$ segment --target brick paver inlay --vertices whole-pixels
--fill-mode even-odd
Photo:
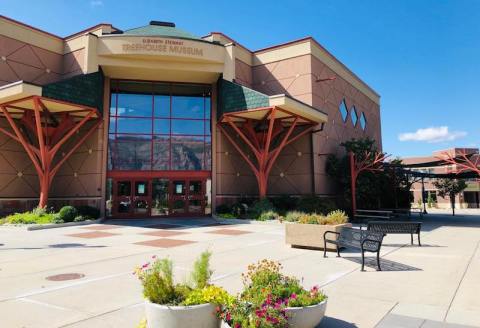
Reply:
[[[92,238],[97,238],[108,237],[116,235],[119,235],[117,234],[108,232],[98,231],[91,231],[93,232],[88,232],[73,234],[69,234],[65,236],[91,239]]]
[[[95,231],[102,230],[107,230],[121,228],[121,226],[113,225],[96,225],[92,226],[88,226],[80,228],[82,229],[91,230],[97,230]]]
[[[177,235],[190,234],[187,232],[176,231],[168,230],[155,230],[157,231],[153,231],[141,233],[143,235],[147,235],[161,237],[168,237]]]
[[[180,240],[176,239],[160,238],[162,239],[158,239],[135,243],[135,244],[140,245],[156,247],[165,248],[169,248],[186,245],[188,244],[195,243],[195,241]]]
[[[219,230],[210,231],[207,233],[226,235],[230,235],[234,236],[235,235],[239,235],[248,234],[252,232],[242,230],[230,229],[217,229]]]

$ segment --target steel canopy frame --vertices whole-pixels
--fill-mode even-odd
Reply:
[[[275,162],[282,150],[288,145],[312,131],[318,123],[277,107],[266,107],[247,111],[242,111],[227,113],[223,114],[217,124],[220,130],[239,153],[252,170],[257,180],[260,198],[265,198],[267,194],[268,178]],[[241,144],[235,140],[235,135],[232,136],[229,129],[236,134],[253,154],[256,161],[253,161],[242,148]],[[255,118],[244,115],[258,112],[263,114],[261,118]],[[272,146],[276,141],[277,145],[272,150]],[[281,112],[283,117],[276,116]],[[296,129],[301,131],[294,134]]]
[[[0,127],[0,132],[18,142],[22,145],[33,164],[38,175],[40,188],[39,207],[43,207],[47,205],[50,186],[55,175],[64,163],[97,128],[103,122],[97,109],[85,106],[38,96],[29,97],[0,104],[0,112],[7,120],[14,133],[10,132]],[[54,159],[61,147],[89,121],[94,122],[67,152],[54,164]],[[51,112],[48,108],[47,104],[54,104],[58,106],[65,106],[65,110],[58,110]],[[35,136],[37,140],[29,138],[28,131]]]

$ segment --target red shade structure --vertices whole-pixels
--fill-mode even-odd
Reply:
[[[33,163],[39,178],[40,190],[39,206],[44,208],[47,204],[50,186],[55,175],[62,165],[97,128],[102,122],[99,111],[95,108],[75,104],[34,95],[0,104],[0,116],[5,117],[11,129],[0,128],[0,132],[20,143]],[[67,151],[57,156],[62,146],[76,134],[80,133],[81,127],[85,127],[83,133]]]
[[[476,172],[480,178],[480,154],[468,154],[464,151],[459,154],[451,154],[447,152],[443,152],[438,158],[444,161],[444,164],[455,165],[457,169],[454,173],[459,174],[466,172]]]
[[[249,166],[257,179],[260,199],[267,195],[268,178],[274,164],[282,150],[288,145],[305,135],[311,132],[319,122],[307,118],[276,106],[272,106],[241,111],[224,113],[219,120],[217,125],[220,130],[239,153]],[[249,155],[249,153],[253,154],[253,160]]]
[[[349,152],[350,161],[351,179],[352,206],[352,214],[355,215],[356,211],[356,182],[358,177],[361,172],[368,171],[372,172],[384,170],[383,169],[382,163],[390,156],[382,153],[370,152],[365,152],[364,156],[362,160],[358,161],[354,152]]]

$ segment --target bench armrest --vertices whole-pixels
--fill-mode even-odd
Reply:
[[[327,239],[326,238],[327,234],[334,234],[338,236],[339,235],[341,234],[339,232],[331,231],[326,231],[323,235],[324,241],[325,243],[329,242],[327,243],[331,243],[331,241]]]
[[[362,241],[361,245],[362,251],[364,247],[365,242],[366,243],[367,242],[371,242],[377,244],[377,251],[379,251],[381,247],[381,242],[376,240],[366,238]]]

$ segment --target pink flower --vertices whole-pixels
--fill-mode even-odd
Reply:
[[[298,296],[294,293],[292,293],[290,297],[290,299],[296,299],[297,297]]]

